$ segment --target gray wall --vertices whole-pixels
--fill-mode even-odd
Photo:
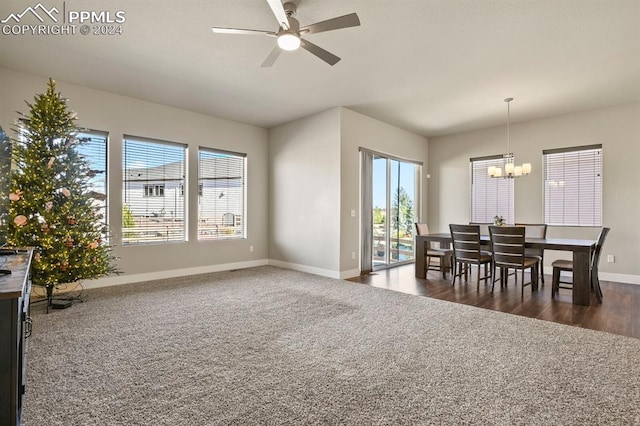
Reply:
[[[119,265],[125,275],[142,274],[147,278],[160,271],[180,270],[182,274],[191,271],[205,271],[213,265],[219,265],[256,262],[261,260],[265,264],[268,254],[268,225],[266,213],[268,206],[268,133],[265,129],[113,94],[63,82],[58,82],[57,88],[69,101],[70,108],[77,112],[80,126],[109,132],[109,190],[110,202],[109,219],[114,232],[115,253],[119,258]],[[200,146],[247,153],[248,157],[247,187],[248,221],[247,240],[197,242],[196,227],[191,225],[188,242],[120,247],[122,164],[122,134],[127,134],[183,143],[188,145],[188,178],[190,187],[197,188],[197,153]],[[46,79],[0,68],[0,91],[2,98],[0,105],[0,124],[6,129],[11,128],[17,119],[16,111],[29,112],[24,100],[32,101],[34,95],[46,91]],[[195,225],[197,221],[197,197],[191,197],[188,206],[188,223]]]
[[[640,103],[630,104],[511,125],[511,148],[516,157],[516,162],[532,162],[532,175],[515,180],[515,217],[517,222],[542,223],[543,217],[542,149],[595,144],[603,144],[603,215],[604,225],[610,227],[611,231],[605,244],[600,269],[604,278],[618,281],[640,283],[640,223],[637,218],[640,204]],[[433,138],[429,139],[429,174],[428,223],[431,229],[447,232],[449,223],[467,223],[470,218],[470,195],[469,158],[479,156],[503,153],[506,149],[506,125],[476,131]],[[548,237],[587,238],[596,238],[600,228],[558,227],[549,227]],[[567,253],[552,252],[544,254],[547,268],[556,257],[568,258]],[[607,254],[615,254],[615,263],[606,263]]]
[[[344,108],[335,108],[270,130],[270,260],[274,264],[342,278],[358,275],[360,254],[360,147],[426,163],[427,157],[427,139]],[[353,209],[355,216],[350,216]]]
[[[340,110],[336,108],[271,129],[269,158],[270,162],[269,185],[270,204],[269,215],[270,219],[269,256],[274,264],[332,276],[339,270],[340,230]]]

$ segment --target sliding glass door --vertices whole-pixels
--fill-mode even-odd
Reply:
[[[372,157],[373,162],[371,178],[372,194],[372,203],[370,207],[372,214],[372,263],[373,269],[388,267],[396,264],[412,262],[414,258],[413,235],[413,229],[417,216],[417,208],[419,204],[419,179],[421,165],[387,157],[376,153]]]

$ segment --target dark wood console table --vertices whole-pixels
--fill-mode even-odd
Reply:
[[[534,248],[567,251],[571,251],[573,256],[573,292],[572,296],[573,304],[580,305],[590,305],[590,264],[591,254],[595,247],[596,241],[590,240],[564,239],[554,239],[526,238],[525,245],[528,248]],[[416,243],[415,276],[422,279],[426,278],[425,263],[425,245],[431,242],[439,242],[442,247],[449,247],[452,241],[450,233],[435,233],[433,234],[416,236]],[[489,243],[489,236],[482,235],[480,239]]]
[[[30,288],[29,274],[32,250],[18,250],[16,254],[4,255],[0,256],[0,263],[3,269],[11,270],[11,274],[0,276],[0,425],[20,425],[21,421],[23,395],[25,390],[26,356],[27,338],[31,331],[31,321],[28,315]]]

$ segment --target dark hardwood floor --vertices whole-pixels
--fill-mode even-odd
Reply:
[[[532,292],[531,287],[525,287],[524,299],[521,298],[520,283],[515,284],[511,276],[507,287],[501,289],[498,282],[492,295],[490,284],[481,283],[479,292],[474,279],[470,279],[467,284],[456,281],[455,287],[451,285],[449,280],[444,280],[439,271],[428,271],[427,279],[419,279],[414,276],[414,264],[374,272],[347,280],[354,282],[411,294],[459,303],[497,311],[622,335],[631,337],[640,338],[640,285],[616,283],[601,281],[603,296],[603,304],[598,304],[594,297],[590,306],[576,306],[571,303],[571,290],[562,290],[554,301],[551,297],[551,275],[545,275],[545,285]]]

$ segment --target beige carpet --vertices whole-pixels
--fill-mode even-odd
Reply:
[[[450,303],[272,267],[258,268],[92,290],[84,303],[46,315],[41,307],[33,306],[34,331],[29,344],[27,393],[23,418],[26,426],[77,425],[378,424],[518,424],[527,425],[640,424],[640,340]]]

